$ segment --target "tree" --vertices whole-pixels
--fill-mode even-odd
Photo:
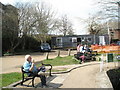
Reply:
[[[110,27],[113,28],[114,26],[112,25],[113,27],[111,27],[111,25],[108,24],[111,23],[112,20],[113,22],[117,22],[115,26],[116,26],[115,28],[120,28],[120,23],[119,22],[120,22],[120,16],[119,13],[120,13],[120,0],[100,0],[97,2],[100,8],[101,7],[101,9],[100,12],[102,12],[104,16],[104,20],[106,20],[107,23],[109,28]],[[113,24],[113,23],[112,24]]]
[[[17,8],[11,5],[3,5],[2,11],[3,9],[2,13],[3,17],[2,18],[2,38],[3,44],[2,42],[3,49],[2,47],[3,51],[3,52],[8,50],[12,52],[14,52],[14,50],[18,45],[18,38],[19,40],[18,35],[18,15]]]
[[[107,26],[102,23],[102,19],[97,13],[96,15],[92,15],[88,18],[86,19],[82,19],[81,22],[84,23],[82,22],[86,23],[86,27],[88,30],[89,34],[101,34],[105,31],[107,30],[105,26]],[[104,32],[104,34],[105,34],[105,33]]]
[[[18,8],[18,15],[19,29],[19,36],[21,39],[23,44],[22,45],[22,49],[24,50],[26,45],[26,41],[27,35],[31,36],[33,34],[34,30],[33,27],[34,29],[37,20],[36,19],[34,16],[36,12],[34,10],[32,6],[34,6],[30,3],[16,3],[16,7]]]
[[[72,23],[68,20],[67,15],[63,15],[60,20],[58,20],[57,24],[58,22],[57,27],[59,31],[59,32],[63,34],[63,36],[70,35],[74,35],[74,32],[72,27]]]
[[[35,26],[37,35],[34,36],[38,39],[38,40],[42,42],[46,42],[48,37],[50,36],[48,35],[53,29],[54,31],[55,24],[54,17],[55,15],[51,8],[49,7],[47,8],[46,6],[48,5],[44,5],[46,4],[42,2],[40,3],[36,3],[35,6],[35,10],[36,12],[35,17],[37,21],[36,24],[36,28]]]
[[[98,1],[99,8],[100,7],[101,7],[101,11],[99,12],[103,12],[105,16],[105,18],[113,19],[118,18],[119,18],[119,14],[117,13],[119,13],[120,5],[120,0],[102,0]]]
[[[54,24],[54,13],[50,7],[45,7],[49,5],[44,4],[46,3],[40,2],[42,3],[17,3],[16,5],[19,10],[19,37],[23,38],[22,39],[22,49],[24,50],[26,45],[27,37],[30,36],[36,39],[40,42],[46,42],[49,37],[48,33],[49,34],[52,30],[54,30],[55,25]]]

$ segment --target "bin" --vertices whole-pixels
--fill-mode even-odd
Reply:
[[[108,53],[107,56],[108,62],[113,62],[113,54],[112,53]]]

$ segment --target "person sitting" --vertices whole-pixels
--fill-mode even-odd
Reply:
[[[80,47],[80,52],[83,53],[84,46],[82,44]]]
[[[81,47],[80,43],[77,47],[77,52],[80,52],[80,47]]]
[[[92,52],[89,46],[87,44],[86,49],[86,51],[87,53],[91,53]]]
[[[86,56],[84,54],[79,57],[81,59],[81,63],[84,63],[86,58]]]
[[[39,68],[36,67],[34,63],[34,61],[30,55],[26,55],[25,57],[25,61],[23,67],[24,67],[24,71],[28,72],[31,71],[33,73],[28,73],[28,76],[38,75],[38,72],[42,71],[46,72],[45,71],[45,66],[43,71],[42,67],[42,66]],[[46,82],[46,76],[41,74],[40,76],[39,74],[41,81],[42,88],[43,87],[47,87]]]

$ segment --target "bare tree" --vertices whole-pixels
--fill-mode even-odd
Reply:
[[[97,15],[92,15],[88,18],[87,19],[83,19],[81,20],[82,24],[84,22],[86,25],[87,30],[88,29],[89,34],[101,34],[101,31],[102,33],[105,29],[105,26],[103,24],[101,20],[102,20],[102,18],[96,14]]]
[[[36,12],[37,12],[35,16],[37,20],[36,25],[36,29],[37,35],[34,36],[38,39],[38,40],[42,42],[46,42],[48,35],[53,29],[54,31],[55,23],[54,18],[55,14],[54,13],[50,7],[46,7],[47,5],[45,3],[41,2],[42,3],[37,3],[35,4],[35,8]]]
[[[64,36],[69,35],[73,35],[74,33],[72,25],[72,23],[68,20],[67,15],[63,15],[65,16],[62,16],[60,20],[58,22],[57,26],[59,30],[59,32],[63,34]]]
[[[98,4],[101,8],[101,12],[103,12],[106,17],[104,18],[108,18],[112,19],[114,16],[114,20],[115,18],[119,18],[119,13],[118,15],[120,6],[120,0],[99,0],[98,3]]]
[[[115,27],[120,28],[120,22],[119,24],[120,20],[120,0],[99,0],[99,2],[97,2],[100,7],[101,7],[101,11],[100,12],[104,13],[104,18],[105,16],[104,21],[105,19],[108,24],[111,20],[115,21],[115,20],[119,23],[115,24],[118,25]],[[110,26],[110,25],[109,24],[109,26]]]
[[[21,39],[23,43],[22,46],[23,51],[25,48],[26,42],[25,44],[26,40],[26,36],[28,35],[32,35],[33,31],[34,33],[33,29],[35,26],[37,20],[35,19],[37,18],[34,18],[35,13],[36,13],[33,8],[32,6],[34,6],[32,4],[28,3],[16,3],[16,7],[18,8],[18,15],[19,29],[19,36]]]
[[[22,46],[24,47],[22,47],[24,50],[26,43],[25,44],[26,38],[26,36],[32,36],[38,40],[38,41],[42,42],[46,42],[49,37],[48,33],[49,34],[52,30],[54,30],[55,25],[54,16],[55,15],[51,8],[46,6],[49,6],[47,5],[43,2],[39,3],[38,2],[36,3],[17,3],[16,5],[19,10],[19,37],[23,38],[22,39],[22,43],[23,41]]]
[[[72,25],[73,24],[69,25],[68,29],[69,27],[69,29],[67,33],[69,35],[74,35],[74,28],[73,30]]]

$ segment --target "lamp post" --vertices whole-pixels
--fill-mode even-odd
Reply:
[[[110,45],[111,37],[109,26],[109,23],[108,25],[109,21],[108,19],[107,24],[107,26],[109,39],[109,43]]]
[[[119,24],[120,20],[119,19],[120,19],[119,14],[120,16],[120,0],[118,3],[117,1],[118,6],[118,29],[120,29],[120,25]],[[118,68],[120,65],[120,63],[118,63]]]
[[[96,44],[96,37],[94,33],[94,44]]]
[[[118,4],[118,29],[120,29],[120,25],[119,24],[120,20],[119,19],[120,19],[119,14],[120,16],[120,1],[116,3]]]

